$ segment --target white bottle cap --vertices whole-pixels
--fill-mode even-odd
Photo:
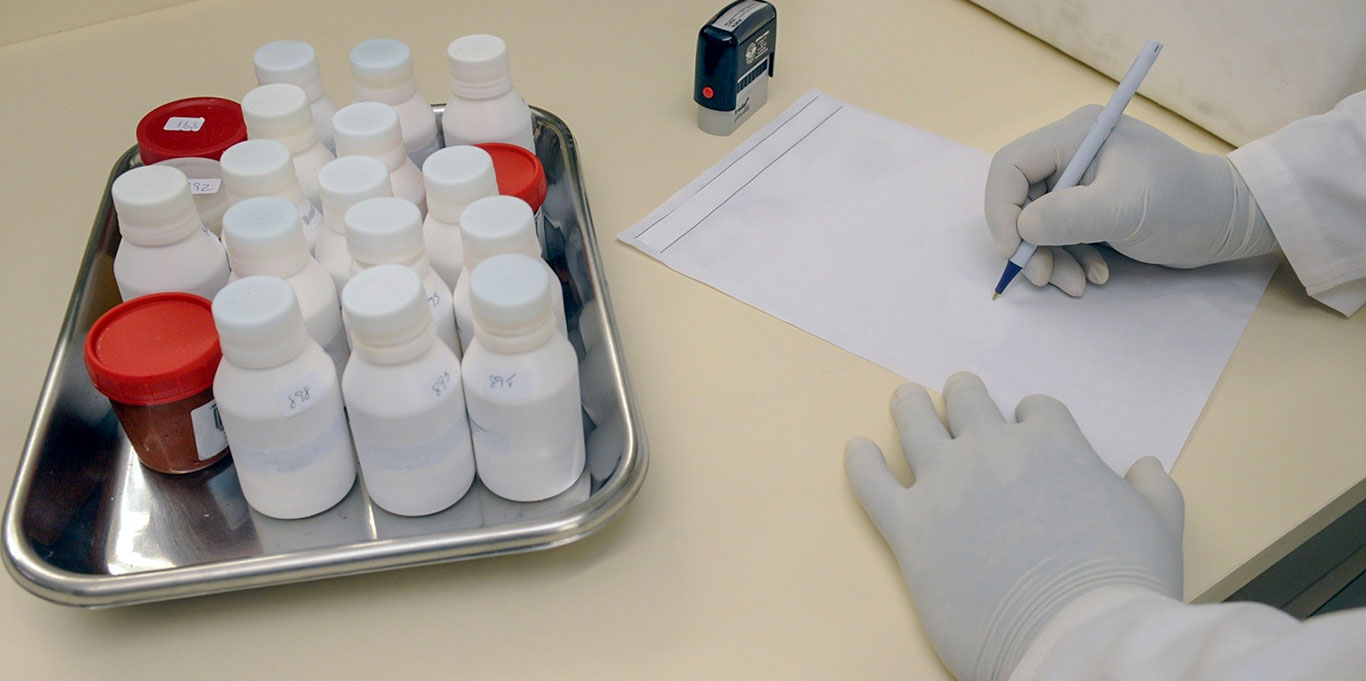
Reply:
[[[470,278],[471,306],[477,332],[507,337],[529,334],[552,322],[552,304],[550,282],[544,263],[538,259],[518,253],[508,253],[491,257],[476,266]]]
[[[525,255],[539,257],[541,248],[535,233],[533,213],[526,202],[514,196],[499,195],[479,199],[470,204],[461,214],[460,224],[465,266],[471,268],[489,257],[505,253],[521,253]]]
[[[422,216],[417,206],[403,199],[385,197],[368,199],[356,203],[345,214],[346,239],[349,252],[361,269],[388,263],[410,265],[426,258],[422,226]]]
[[[133,243],[145,246],[160,246],[180,241],[202,226],[185,174],[176,168],[159,164],[129,170],[114,180],[111,193],[117,216],[121,235]]]
[[[256,139],[237,143],[223,152],[220,161],[224,187],[234,202],[257,196],[274,196],[284,199],[297,206],[303,200],[290,151],[282,143],[267,139]]]
[[[452,93],[458,96],[479,99],[499,96],[512,88],[512,83],[506,45],[502,39],[493,35],[475,34],[459,38],[448,45],[447,54],[450,68]]]
[[[255,72],[258,83],[262,85],[273,83],[287,83],[295,85],[304,90],[310,102],[317,100],[324,95],[324,91],[316,55],[312,46],[305,42],[294,40],[283,40],[265,44],[255,52],[254,59]]]
[[[338,156],[364,155],[373,156],[384,162],[388,169],[393,170],[399,167],[406,156],[406,152],[397,114],[390,105],[378,102],[357,102],[340,109],[333,119],[333,127]]]
[[[398,104],[412,97],[417,90],[410,48],[400,40],[381,38],[364,41],[355,46],[350,53],[350,61],[357,101],[376,101],[388,104]]]
[[[381,265],[360,272],[349,280],[342,293],[341,300],[344,322],[353,342],[353,349],[370,359],[374,359],[386,349],[398,348],[415,342],[427,331],[435,341],[432,315],[421,280],[411,269],[398,265]]]
[[[337,234],[345,234],[344,218],[347,210],[364,199],[392,196],[392,187],[388,168],[377,159],[369,156],[349,156],[334,160],[326,164],[319,173],[319,186],[325,225]]]
[[[223,356],[234,365],[246,369],[264,369],[278,366],[298,356],[306,348],[309,338],[301,311],[292,287],[282,279],[272,276],[250,276],[230,283],[213,298],[212,311]]]
[[[441,149],[427,158],[422,169],[426,189],[429,215],[444,223],[455,224],[459,222],[461,213],[472,203],[478,199],[499,195],[491,154],[475,146],[460,145]]]
[[[288,277],[298,273],[308,263],[309,253],[297,207],[278,197],[253,197],[235,204],[223,216],[223,237],[232,271],[238,276],[268,275]]]
[[[302,89],[295,85],[286,83],[275,83],[261,86],[250,91],[243,98],[241,104],[249,139],[269,139],[281,142],[293,153],[302,153],[318,141],[317,129],[306,95]]]

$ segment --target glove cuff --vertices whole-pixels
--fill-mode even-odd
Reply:
[[[1233,197],[1228,224],[1227,239],[1211,262],[1220,262],[1259,256],[1277,251],[1279,247],[1264,215],[1245,181],[1232,162],[1226,157],[1221,157],[1231,180]]]
[[[1009,681],[1033,681],[1050,653],[1072,632],[1095,621],[1108,613],[1132,608],[1135,603],[1150,602],[1160,604],[1181,604],[1179,600],[1147,589],[1129,586],[1106,586],[1090,591],[1068,604],[1046,623],[1033,640],[1009,677]]]
[[[1132,562],[1113,558],[1085,558],[1074,555],[1057,555],[1044,561],[1019,578],[1006,593],[986,624],[983,642],[972,667],[971,679],[1002,681],[1010,676],[1041,631],[1069,604],[1096,590],[1111,587],[1122,587],[1152,594],[1163,594],[1171,591],[1169,580],[1135,568]]]

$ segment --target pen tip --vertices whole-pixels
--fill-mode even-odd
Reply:
[[[992,297],[993,302],[995,300],[999,297],[999,293],[993,292]]]

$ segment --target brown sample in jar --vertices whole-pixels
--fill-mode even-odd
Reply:
[[[110,399],[120,422],[142,464],[162,473],[189,473],[211,465],[227,453],[227,444],[212,393],[212,383],[221,355],[208,300],[188,293],[159,293],[133,299],[110,310],[93,325],[87,337],[84,356],[94,386]]]

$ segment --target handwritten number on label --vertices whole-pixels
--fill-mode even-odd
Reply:
[[[192,178],[188,180],[192,195],[214,194],[219,191],[221,184],[221,180],[216,178],[210,178],[204,179],[196,178]]]
[[[312,408],[318,401],[314,399],[314,389],[321,385],[317,376],[311,372],[279,388],[275,393],[279,407],[284,417],[292,417]]]
[[[517,375],[516,373],[512,373],[505,376],[504,375],[490,374],[488,376],[490,390],[507,389],[513,388]]]
[[[291,410],[297,409],[306,404],[311,397],[309,387],[304,386],[286,395]]]
[[[449,371],[443,371],[443,373],[434,380],[430,387],[435,397],[438,398],[442,397],[451,387],[452,377]]]
[[[202,128],[205,122],[205,118],[201,117],[170,117],[162,128],[167,131],[190,132],[197,132]]]

